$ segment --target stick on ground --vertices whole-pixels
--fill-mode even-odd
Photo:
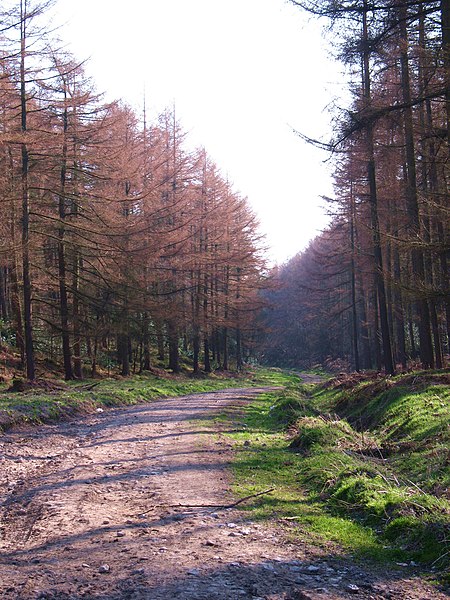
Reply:
[[[225,509],[229,509],[234,507],[250,499],[265,495],[275,490],[275,488],[271,488],[264,491],[246,496],[233,503],[227,505],[209,504],[162,504],[154,505],[148,510],[144,512],[139,513],[139,515],[144,515],[150,512],[156,508],[206,508]]]

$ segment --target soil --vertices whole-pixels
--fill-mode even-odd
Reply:
[[[0,598],[4,600],[75,600],[244,599],[289,600],[361,598],[401,600],[441,600],[448,596],[421,579],[408,564],[389,572],[338,553],[335,548],[318,547],[305,537],[294,536],[282,521],[269,524],[251,522],[242,505],[224,509],[236,500],[231,493],[229,464],[233,451],[232,443],[219,426],[204,422],[217,412],[253,399],[262,389],[235,389],[162,400],[129,408],[104,411],[72,422],[13,430],[0,437],[0,475],[1,515],[0,528]],[[249,498],[248,503],[261,500]]]

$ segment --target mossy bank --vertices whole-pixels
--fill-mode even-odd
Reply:
[[[187,375],[174,375],[161,369],[125,378],[117,376],[103,379],[65,382],[57,379],[41,379],[30,383],[21,379],[13,380],[12,384],[0,384],[0,431],[22,424],[35,424],[52,422],[86,414],[112,407],[131,405],[154,400],[159,398],[206,392],[231,387],[248,387],[264,381],[264,372],[261,373],[262,380],[250,371],[243,373],[221,372],[198,378]]]
[[[293,374],[284,375],[284,392],[265,394],[248,407],[241,419],[242,427],[234,436],[238,450],[234,467],[237,493],[246,495],[274,486],[275,492],[255,500],[250,510],[254,519],[277,519],[288,527],[290,535],[314,540],[335,552],[349,553],[356,556],[427,569],[444,581],[450,561],[450,505],[448,496],[449,472],[450,374],[442,372],[418,373],[388,378],[375,375],[342,376],[317,385],[305,385]],[[275,378],[279,384],[282,371],[276,371]]]

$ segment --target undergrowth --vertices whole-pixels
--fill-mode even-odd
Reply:
[[[126,378],[120,377],[107,378],[100,380],[90,380],[65,382],[60,380],[37,380],[31,386],[22,381],[15,382],[16,387],[24,391],[14,391],[9,384],[0,384],[0,431],[21,423],[36,424],[64,419],[81,414],[88,414],[100,409],[130,405],[154,400],[159,398],[206,392],[220,389],[236,387],[247,387],[257,385],[276,385],[277,377],[263,370],[257,376],[253,371],[242,374],[232,373],[219,373],[199,378],[195,378],[185,375],[172,375],[162,370],[156,374],[150,372],[143,375],[135,375]]]
[[[433,375],[423,374],[364,380],[361,376],[353,386],[333,380],[315,388],[304,388],[286,374],[284,392],[266,394],[247,408],[242,432],[234,434],[240,450],[235,463],[236,487],[239,494],[246,495],[274,487],[273,492],[257,500],[251,508],[253,518],[281,519],[297,525],[298,536],[309,535],[325,543],[335,542],[345,551],[382,560],[419,563],[442,573],[450,564],[450,505],[448,496],[449,468],[449,397],[448,372]]]

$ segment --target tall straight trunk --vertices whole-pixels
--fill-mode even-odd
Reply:
[[[396,283],[393,290],[394,302],[395,306],[394,315],[395,330],[397,343],[397,359],[405,370],[407,366],[406,346],[405,331],[404,314],[402,293],[399,283],[401,280],[400,257],[398,248],[395,244],[393,251],[393,263],[394,279]]]
[[[420,221],[417,185],[416,165],[412,110],[411,105],[411,91],[408,55],[407,14],[407,8],[405,4],[399,8],[399,23],[401,42],[400,58],[402,98],[405,106],[404,113],[404,126],[406,161],[406,173],[407,177],[406,188],[407,210],[413,247],[411,252],[414,287],[419,290],[424,287],[425,276],[424,257],[420,244]],[[430,317],[428,303],[423,291],[419,292],[419,296],[416,301],[419,321],[420,358],[423,368],[433,368],[434,362],[430,323]]]
[[[224,280],[224,320],[225,324],[223,328],[223,333],[222,337],[223,343],[223,368],[225,371],[229,370],[229,356],[228,333],[229,305],[228,304],[229,284],[230,278],[230,268],[228,265],[225,267]],[[230,252],[230,247],[227,243],[227,252]]]
[[[442,52],[444,68],[445,86],[446,94],[445,98],[446,102],[447,130],[447,143],[450,151],[450,3],[446,0],[441,0],[441,19],[442,41]]]
[[[368,319],[368,311],[366,294],[364,288],[361,275],[358,280],[361,300],[360,305],[360,312],[362,348],[363,368],[368,369],[372,368],[372,355],[370,343],[370,339]]]
[[[11,304],[14,321],[14,325],[16,344],[21,356],[21,368],[25,367],[25,345],[23,333],[23,325],[21,301],[20,300],[19,283],[17,273],[17,269],[15,252],[14,250],[13,265],[10,271],[11,285]]]
[[[214,333],[214,337],[215,357],[216,363],[218,368],[221,368],[221,352],[220,341],[219,330],[215,327]]]
[[[61,332],[62,340],[64,371],[66,380],[70,380],[74,377],[72,368],[72,364],[69,331],[69,315],[66,279],[65,235],[65,220],[66,216],[65,205],[66,178],[67,168],[67,143],[66,139],[68,126],[68,117],[67,106],[65,106],[63,116],[63,138],[62,161],[60,175],[60,192],[58,196],[58,206],[60,223],[58,229],[58,265],[60,304]]]
[[[74,376],[78,379],[83,379],[82,348],[81,328],[80,305],[80,295],[79,291],[80,285],[80,272],[83,266],[82,259],[82,255],[79,249],[74,246],[71,258],[73,262],[72,267],[72,325],[73,345],[72,349],[73,367]],[[79,205],[78,202],[78,177],[80,169],[80,162],[77,158],[78,150],[77,140],[73,142],[73,147],[72,182],[73,189],[76,191],[76,197],[72,200],[71,211],[71,216],[72,222],[78,218]],[[93,360],[94,365],[91,368],[95,374],[98,345],[98,338],[96,332],[96,341],[95,356]],[[73,106],[73,119],[75,126],[78,122],[77,115],[77,107],[75,103]],[[97,314],[97,325],[99,319]]]
[[[81,355],[81,341],[80,318],[79,293],[79,274],[81,258],[77,250],[75,250],[73,257],[73,270],[72,291],[73,295],[72,300],[73,352],[73,356],[74,374],[76,378],[81,379],[83,378],[83,373]]]
[[[351,287],[352,309],[352,332],[354,367],[356,372],[360,372],[360,362],[358,344],[358,324],[357,305],[356,286],[355,263],[355,237],[354,224],[355,218],[354,211],[355,211],[353,195],[353,184],[351,181],[350,188],[350,200],[351,204],[350,209],[350,229],[351,251]]]
[[[419,107],[420,122],[422,131],[420,136],[421,168],[421,187],[424,197],[430,199],[425,207],[426,215],[423,228],[426,242],[440,244],[445,247],[441,214],[433,209],[433,205],[438,203],[445,183],[441,183],[437,170],[437,152],[434,134],[433,115],[431,101],[427,96],[430,66],[427,56],[427,40],[425,22],[425,15],[422,7],[420,7],[419,18],[419,43],[422,51],[419,56],[419,68],[420,92],[427,99]],[[443,347],[441,333],[439,325],[437,301],[433,297],[429,301],[430,320],[435,356],[435,368],[442,368],[444,364]],[[427,284],[433,289],[440,289],[445,292],[448,287],[448,270],[434,269],[434,260],[429,249],[424,259]],[[450,301],[447,296],[443,301],[443,305],[450,306]],[[441,256],[445,256],[445,252],[440,252]]]
[[[382,357],[380,343],[381,334],[380,330],[379,317],[379,313],[378,296],[376,286],[376,277],[374,276],[375,285],[373,289],[372,297],[373,311],[373,342],[375,353],[375,363],[377,371],[381,371],[382,367]]]
[[[200,270],[195,271],[195,272],[195,284],[194,281],[194,272],[192,273],[193,287],[192,285],[193,291],[191,299],[192,309],[193,331],[193,370],[195,374],[198,374],[200,370],[200,363],[199,359],[200,353],[200,327],[199,323],[200,319]]]
[[[157,344],[157,348],[158,354],[157,353],[158,360],[163,361],[165,360],[165,352],[164,339],[163,326],[160,320],[158,318],[155,323],[156,331]]]
[[[393,358],[387,306],[386,291],[384,279],[383,263],[380,232],[378,214],[378,208],[375,173],[375,168],[373,138],[373,132],[371,126],[368,135],[369,155],[368,170],[369,186],[371,202],[371,222],[373,238],[373,245],[375,264],[375,276],[378,310],[381,329],[381,339],[383,350],[383,360],[386,373],[393,375],[395,371]]]
[[[213,364],[216,364],[216,342],[215,338],[214,333],[213,333],[210,339],[210,343],[209,343],[211,354],[211,359]]]
[[[228,338],[228,331],[227,327],[224,327],[222,333],[223,356],[223,368],[225,371],[229,370],[229,359]]]
[[[98,344],[98,338],[97,334],[95,334],[92,354],[91,361],[91,377],[94,378],[97,374],[97,366]]]
[[[441,337],[439,327],[436,302],[432,297],[428,302],[428,306],[429,312],[431,333],[433,341],[434,357],[434,366],[438,369],[443,368],[444,359],[443,354]],[[432,289],[434,286],[435,280],[432,260],[428,252],[424,257],[425,273],[426,282]],[[429,244],[431,241],[431,221],[428,217],[424,219],[424,231],[425,239]]]
[[[143,359],[142,368],[147,371],[151,369],[150,348],[150,330],[149,332],[150,325],[149,320],[149,316],[147,311],[145,311],[143,317],[143,335],[142,339],[143,347]]]
[[[242,345],[241,334],[241,330],[239,326],[236,329],[236,361],[237,371],[241,371],[243,367]]]
[[[29,244],[29,219],[30,215],[29,204],[29,154],[27,143],[23,142],[21,145],[21,183],[22,205],[22,272],[24,327],[26,374],[29,380],[35,380],[35,366],[33,332],[32,321],[32,295],[30,271]],[[28,16],[26,15],[23,0],[21,0],[21,46],[20,69],[21,127],[22,133],[25,138],[27,130],[27,108],[26,85],[25,59],[26,55],[26,24]]]
[[[130,375],[130,365],[133,361],[133,355],[132,340],[127,326],[127,331],[125,335],[125,344],[127,360],[127,364],[125,366],[123,370],[123,375],[127,376]],[[128,324],[128,319],[127,322]]]
[[[126,377],[130,375],[130,369],[129,344],[128,334],[122,332],[117,335],[117,349],[118,361],[121,366],[121,375]]]
[[[200,369],[199,366],[200,343],[200,337],[199,333],[198,328],[195,328],[193,338],[193,370],[194,374],[198,374]]]
[[[411,352],[411,358],[416,359],[418,355],[416,344],[414,328],[413,306],[410,303],[408,311],[408,330]]]
[[[203,279],[203,304],[202,308],[203,310],[204,332],[203,346],[204,352],[204,364],[205,372],[207,373],[211,372],[210,352],[208,330],[209,312],[209,301],[208,297],[209,285],[209,279],[207,273],[205,273]],[[207,246],[207,230],[204,234],[205,239],[204,243],[206,252]]]
[[[371,220],[375,273],[375,281],[381,328],[381,334],[383,350],[383,357],[386,374],[395,374],[388,317],[381,242],[378,208],[378,200],[376,180],[374,140],[374,127],[372,123],[368,123],[366,127],[367,163],[367,174],[369,186],[369,196]],[[367,16],[368,6],[365,0],[363,15],[363,40],[364,44],[363,61],[364,94],[368,107],[371,103],[370,70],[370,63],[367,22]]]
[[[168,368],[175,373],[180,373],[179,350],[179,335],[177,327],[172,321],[169,321],[167,329],[168,329],[169,358]]]
[[[92,357],[92,342],[91,337],[88,333],[85,338],[86,342],[86,353],[88,358],[91,359]]]
[[[0,318],[5,321],[9,320],[8,307],[6,298],[7,296],[7,267],[1,267],[0,270]]]
[[[442,369],[444,365],[443,351],[439,327],[439,323],[436,305],[435,301],[430,301],[429,306],[430,312],[430,316],[431,328],[433,339],[434,344],[435,360],[435,367],[438,369]]]
[[[211,372],[210,352],[209,341],[207,334],[205,334],[204,341],[204,366],[206,374]]]
[[[17,254],[17,249],[19,245],[17,237],[16,220],[17,218],[16,203],[13,196],[10,207],[11,215],[11,225],[12,255],[12,264],[10,269],[11,291],[11,306],[14,322],[16,344],[21,356],[21,369],[25,368],[25,345],[23,325],[23,317],[20,294],[19,283],[19,260]],[[8,148],[8,157],[11,182],[11,190],[14,190],[15,185],[14,178],[14,166],[12,152]]]
[[[447,348],[450,354],[450,298],[449,271],[449,266],[446,254],[445,252],[441,252],[440,257],[440,267],[442,283],[442,287],[444,292],[444,300],[445,310],[446,326]],[[444,240],[444,232],[443,228],[442,223],[438,223],[438,232],[439,240],[442,241]]]

